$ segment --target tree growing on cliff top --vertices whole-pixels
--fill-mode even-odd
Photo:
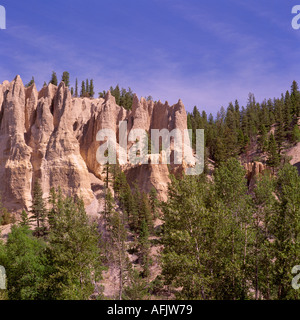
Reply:
[[[49,83],[50,83],[56,86],[58,85],[58,82],[56,72],[55,73],[53,70],[51,79]]]
[[[34,78],[33,76],[29,83],[28,83],[24,86],[27,88],[34,84],[35,82]]]
[[[69,87],[70,83],[70,77],[69,72],[65,71],[64,70],[62,77],[62,81],[65,83],[66,87]]]

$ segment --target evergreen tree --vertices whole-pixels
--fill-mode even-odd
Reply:
[[[294,80],[291,87],[291,97],[292,111],[293,115],[298,116],[300,115],[299,110],[300,112],[300,94],[298,85],[296,81]]]
[[[29,220],[28,213],[26,212],[27,211],[23,209],[21,215],[21,219],[20,226],[25,227],[25,226],[29,227],[30,223],[30,218]]]
[[[151,212],[151,208],[150,204],[149,199],[146,193],[143,192],[140,197],[139,214],[139,218],[140,230],[141,228],[141,223],[145,220],[151,233],[153,232],[154,228],[153,218]]]
[[[12,216],[7,209],[7,208],[4,207],[1,196],[0,197],[0,226],[3,225],[7,225],[11,223],[12,221]]]
[[[258,140],[261,151],[264,152],[266,151],[268,146],[268,142],[267,131],[265,125],[262,125],[261,127],[259,140]]]
[[[222,281],[218,286],[218,294],[224,298],[233,299],[238,297],[243,299],[248,295],[247,282],[245,277],[247,270],[247,265],[248,249],[251,239],[251,228],[249,231],[249,226],[251,223],[251,211],[249,207],[250,198],[247,194],[247,186],[245,178],[245,171],[237,159],[230,159],[220,165],[217,169],[214,176],[215,182],[215,193],[212,198],[217,199],[217,203],[213,204],[214,210],[218,213],[220,221],[216,231],[218,233],[217,238],[220,246],[219,255],[220,264],[217,262],[216,268],[223,268],[223,276]],[[224,246],[224,237],[229,243]]]
[[[102,254],[99,248],[99,236],[96,225],[90,223],[86,214],[83,201],[79,200],[75,202],[71,197],[63,198],[58,194],[55,201],[55,207],[56,213],[52,218],[52,226],[48,236],[49,240],[49,245],[47,249],[47,254],[51,268],[49,268],[47,286],[51,299],[66,300],[87,300],[97,289],[96,283],[101,279],[102,268]]]
[[[272,258],[273,260],[272,244],[270,240],[270,228],[276,202],[275,193],[275,179],[270,175],[266,174],[259,178],[253,193],[253,219],[251,225],[254,232],[253,245],[249,250],[250,252],[248,260],[249,272],[255,293],[255,299],[266,299],[268,300],[272,298],[274,293],[273,284],[273,267]]]
[[[51,79],[49,83],[50,83],[56,86],[58,85],[58,82],[56,73],[55,73],[53,70]]]
[[[35,82],[34,77],[32,77],[31,81],[24,86],[27,88],[34,84]]]
[[[278,148],[278,152],[279,154],[282,150],[283,143],[285,138],[284,121],[283,115],[283,111],[282,111],[284,106],[282,101],[278,100],[277,102],[276,100],[275,107],[278,108],[274,111],[276,112],[277,126],[275,133],[275,139],[277,143]]]
[[[114,248],[111,253],[112,253],[112,258],[116,267],[118,271],[119,283],[119,290],[118,299],[122,301],[123,295],[124,286],[128,278],[128,273],[130,269],[130,264],[126,248],[127,234],[126,229],[118,212],[114,210],[112,213],[110,220],[110,232],[111,236],[112,248]]]
[[[153,186],[150,191],[149,198],[151,209],[152,216],[155,218],[158,218],[159,216],[159,211],[158,213],[159,207],[159,202],[157,198],[157,192],[155,188]]]
[[[33,194],[33,199],[31,209],[32,217],[31,215],[30,220],[35,222],[36,225],[35,230],[35,234],[38,238],[41,237],[45,236],[46,230],[46,208],[45,203],[43,197],[43,192],[40,184],[38,180],[37,180],[34,185]]]
[[[290,133],[290,128],[292,121],[292,103],[289,91],[286,91],[284,102],[284,127],[286,135],[286,137],[288,137]]]
[[[277,168],[280,164],[280,156],[278,152],[276,141],[273,134],[271,133],[268,144],[268,149],[267,154],[268,152],[268,158],[267,162],[268,166],[272,167],[274,173],[275,168]]]
[[[169,186],[169,197],[167,202],[162,208],[164,215],[164,232],[162,241],[164,248],[162,255],[162,273],[165,279],[165,284],[177,288],[181,286],[182,290],[176,292],[176,298],[183,299],[206,299],[211,296],[211,284],[214,279],[209,266],[210,254],[210,247],[213,240],[211,236],[210,222],[209,220],[213,217],[205,205],[209,185],[205,183],[199,184],[195,178],[186,176],[183,180],[177,180],[171,175],[171,183]]]
[[[140,275],[137,269],[132,267],[129,273],[129,282],[127,286],[125,287],[123,296],[123,300],[145,300],[149,298],[150,298],[150,296],[148,288],[149,286],[146,280],[140,277]]]
[[[149,234],[148,225],[145,219],[142,220],[139,238],[139,242],[140,254],[141,265],[143,269],[142,274],[142,276],[146,278],[149,277],[150,273],[151,258],[150,257],[150,247]]]
[[[76,77],[75,88],[75,97],[78,97],[78,80]]]
[[[291,280],[293,277],[291,270],[300,258],[300,178],[296,168],[287,163],[278,174],[277,187],[277,196],[279,201],[276,204],[276,213],[273,215],[271,223],[271,233],[274,238],[272,244],[274,252],[274,262],[273,279],[276,290],[276,298],[281,300],[284,299],[299,299],[299,292],[291,287]]]
[[[85,83],[86,82],[82,81],[81,90],[80,97],[85,97],[86,95],[86,90]]]
[[[300,130],[298,125],[296,124],[293,128],[292,134],[292,138],[291,139],[293,143],[297,143],[300,142]]]
[[[113,89],[111,93],[113,93],[111,94],[115,97],[116,101],[116,104],[119,105],[120,105],[121,92],[120,91],[119,85],[118,85],[114,88],[116,89]]]
[[[90,91],[89,85],[89,81],[90,80],[86,79],[85,90],[86,90],[86,94],[88,95]]]
[[[64,70],[62,77],[62,81],[64,82],[66,87],[69,87],[70,83],[70,77],[69,72],[65,71]]]
[[[89,95],[92,99],[94,97],[95,91],[94,93],[94,88],[93,79],[90,80],[89,91]]]

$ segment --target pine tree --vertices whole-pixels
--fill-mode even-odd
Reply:
[[[114,210],[110,218],[110,233],[112,246],[113,250],[111,252],[114,263],[117,268],[118,272],[119,282],[119,290],[118,299],[122,301],[123,295],[124,286],[128,278],[128,273],[130,269],[130,264],[126,248],[127,234],[126,229],[118,212]]]
[[[153,217],[152,216],[151,212],[151,208],[150,204],[149,199],[146,193],[143,192],[140,197],[139,214],[139,219],[140,229],[141,227],[141,223],[145,220],[148,226],[148,230],[152,233],[154,229]]]
[[[35,222],[36,225],[35,230],[35,235],[39,238],[45,236],[46,230],[46,208],[45,203],[43,197],[43,192],[40,184],[38,180],[37,180],[34,185],[33,193],[33,197],[31,209],[32,217],[31,215],[30,220]]]
[[[129,273],[129,282],[127,286],[125,287],[123,297],[124,300],[134,300],[132,301],[139,300],[145,300],[150,298],[149,290],[148,289],[149,285],[147,280],[140,277],[140,275],[139,271],[135,268],[131,268],[130,272]]]
[[[150,273],[151,258],[150,257],[150,247],[149,234],[148,225],[145,219],[143,219],[141,225],[139,240],[140,258],[142,269],[143,267],[142,276],[145,278],[149,277]]]
[[[85,97],[86,95],[86,90],[85,83],[86,82],[82,81],[81,90],[80,97]]]
[[[120,105],[121,92],[118,84],[115,88],[114,90],[113,88],[112,94],[115,98],[116,100],[116,104],[119,105]]]
[[[276,289],[276,298],[280,300],[283,299],[299,299],[300,296],[298,291],[292,288],[291,283],[292,276],[291,271],[293,267],[300,258],[300,178],[296,168],[287,163],[279,172],[278,176],[276,192],[278,199],[276,203],[276,209],[275,213],[272,217],[270,232],[273,236],[273,240],[272,244],[274,255],[273,283]]]
[[[34,84],[35,82],[34,77],[32,77],[31,81],[24,86],[27,88]]]
[[[285,139],[285,134],[286,136],[284,129],[284,124],[283,111],[282,111],[284,106],[282,101],[278,100],[275,103],[276,113],[277,127],[275,131],[275,139],[277,143],[278,147],[278,152],[279,154],[282,150],[282,146]]]
[[[78,97],[78,80],[76,77],[75,88],[75,97]]]
[[[25,227],[25,226],[29,227],[30,223],[30,218],[29,220],[28,213],[25,211],[27,210],[22,210],[21,217],[20,227],[21,226]]]
[[[258,140],[260,148],[262,152],[266,151],[268,146],[268,142],[267,131],[265,125],[262,125],[261,127],[259,140]]]
[[[94,93],[94,88],[93,79],[90,80],[89,91],[89,95],[92,99],[94,97],[95,91]]]
[[[237,159],[230,159],[220,165],[217,169],[214,176],[215,182],[214,186],[215,190],[212,198],[214,198],[212,205],[216,213],[218,213],[220,221],[216,231],[217,242],[219,247],[219,258],[217,254],[216,259],[220,260],[221,265],[216,260],[216,268],[224,267],[223,278],[218,285],[218,294],[224,298],[233,299],[237,297],[244,298],[248,295],[247,283],[245,276],[247,268],[248,247],[251,237],[251,230],[249,226],[251,222],[251,212],[248,206],[250,199],[247,193],[247,186],[245,178],[245,171]],[[224,245],[224,239],[227,239],[228,244]]]
[[[266,174],[259,178],[253,193],[253,219],[251,225],[252,229],[254,232],[253,244],[251,248],[249,248],[249,260],[248,258],[249,271],[255,292],[255,299],[265,299],[270,300],[273,296],[273,285],[272,281],[273,273],[273,267],[272,258],[273,260],[272,245],[270,239],[270,228],[276,202],[275,193],[275,179],[270,175]]]
[[[292,121],[292,105],[291,98],[289,92],[290,91],[286,91],[284,102],[285,107],[284,108],[284,127],[286,135],[286,137],[288,137],[290,133],[290,128]]]
[[[58,85],[58,82],[56,73],[55,73],[53,70],[51,79],[49,83],[50,83],[56,86]]]
[[[296,124],[293,128],[292,134],[292,138],[291,139],[293,143],[297,143],[300,142],[300,130],[298,125]]]
[[[70,77],[69,72],[65,71],[64,70],[62,77],[62,81],[64,82],[66,87],[69,87],[70,83]]]
[[[162,241],[164,247],[162,255],[162,274],[165,280],[166,285],[176,288],[180,287],[183,289],[175,292],[177,299],[201,299],[214,298],[212,287],[214,276],[211,269],[211,246],[215,239],[211,233],[213,230],[211,220],[214,216],[205,205],[209,191],[210,185],[193,177],[187,176],[182,180],[178,180],[171,176],[171,183],[169,186],[169,195],[167,203],[164,204],[162,208],[164,215],[164,231]]]
[[[268,149],[267,154],[268,152],[268,158],[267,162],[268,166],[272,167],[274,173],[275,168],[277,168],[280,164],[280,156],[278,152],[276,141],[273,134],[271,133],[268,144]]]
[[[153,186],[150,191],[149,198],[151,210],[152,215],[154,218],[158,218],[159,216],[159,200],[157,198],[157,192],[155,188]]]
[[[48,279],[46,286],[48,292],[51,300],[87,300],[94,292],[98,290],[96,283],[101,280],[102,266],[102,253],[99,247],[100,240],[96,224],[90,223],[85,211],[83,201],[79,199],[75,202],[71,197],[63,198],[58,194],[55,198],[54,208],[57,212],[53,217],[51,229],[48,236],[49,241],[49,245],[47,249],[47,255],[49,259],[50,267],[48,271]]]
[[[86,94],[88,95],[90,91],[89,86],[89,81],[90,80],[86,79],[85,90],[86,90]]]
[[[0,197],[0,225],[6,225],[11,223],[12,221],[12,217],[10,213],[9,212],[6,207],[4,207],[1,196]]]
[[[294,114],[296,117],[300,115],[300,96],[299,87],[296,81],[293,81],[291,88],[291,100],[293,116]]]

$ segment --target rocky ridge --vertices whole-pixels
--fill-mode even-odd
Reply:
[[[101,185],[103,169],[96,159],[96,152],[101,143],[96,140],[97,132],[101,129],[113,129],[118,139],[119,121],[127,121],[129,131],[136,128],[148,131],[152,129],[186,129],[187,123],[187,116],[182,100],[172,106],[167,103],[140,100],[134,95],[132,110],[126,110],[122,107],[117,105],[113,96],[108,92],[104,98],[95,99],[85,98],[74,98],[63,82],[58,87],[50,84],[37,91],[35,84],[26,89],[19,75],[12,82],[4,81],[0,86],[0,192],[5,207],[14,212],[30,208],[32,199],[32,191],[35,180],[40,179],[45,199],[49,194],[50,188],[60,186],[64,194],[73,196],[77,195],[83,198],[87,207],[92,211],[98,210],[96,206],[91,205],[97,200],[97,193],[99,189],[94,181]],[[167,165],[161,165],[150,164],[146,165],[125,166],[124,169],[130,182],[137,180],[141,188],[147,193],[155,185],[161,199],[165,199],[169,180],[169,169]]]

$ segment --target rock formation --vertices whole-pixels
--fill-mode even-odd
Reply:
[[[246,171],[246,176],[248,183],[249,188],[253,188],[252,187],[258,177],[263,174],[266,169],[266,167],[263,163],[256,161],[255,161],[251,163],[246,163],[245,162],[244,167]]]
[[[83,197],[87,207],[96,199],[92,187],[91,174],[98,182],[102,177],[103,169],[97,161],[96,152],[101,143],[96,140],[97,132],[101,129],[106,128],[113,129],[118,139],[119,122],[125,120],[128,124],[128,132],[134,128],[144,129],[148,132],[152,129],[186,129],[187,123],[186,112],[181,100],[173,106],[159,102],[147,101],[143,98],[139,100],[135,95],[132,110],[128,111],[117,105],[113,96],[108,92],[104,98],[95,99],[83,98],[73,98],[63,82],[57,87],[51,84],[44,87],[38,92],[34,84],[28,88],[24,87],[19,75],[12,82],[4,81],[0,87],[0,177],[1,181],[0,191],[4,205],[11,211],[18,211],[31,206],[33,185],[36,180],[40,180],[45,198],[47,198],[50,188],[60,186],[65,195],[77,195]],[[161,198],[165,199],[167,189],[169,169],[167,165],[160,165],[151,164],[147,165],[123,166],[130,182],[137,181],[139,185],[144,191],[148,192],[152,186],[156,187]]]

